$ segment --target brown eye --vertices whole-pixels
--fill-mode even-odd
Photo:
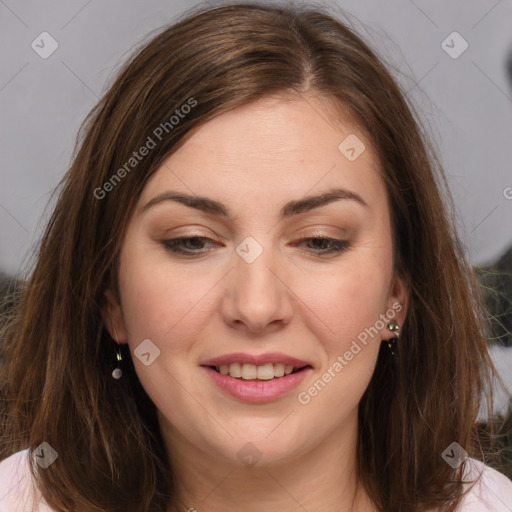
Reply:
[[[349,242],[342,240],[324,237],[313,237],[309,238],[305,238],[299,241],[299,244],[304,242],[308,242],[308,249],[321,255],[326,254],[332,254],[341,253],[345,251],[349,246]]]
[[[210,238],[198,236],[194,236],[192,237],[181,237],[172,239],[164,240],[161,243],[165,248],[175,254],[184,255],[189,255],[191,256],[200,254],[205,252],[204,249],[205,242],[212,241]]]
[[[208,242],[213,242],[213,240],[207,237],[197,236],[191,237],[182,237],[165,240],[161,242],[166,249],[175,254],[186,256],[200,255],[205,253],[205,244]],[[294,245],[299,245],[307,242],[307,249],[320,255],[336,254],[344,252],[349,246],[349,241],[341,240],[325,237],[312,237],[304,238]]]

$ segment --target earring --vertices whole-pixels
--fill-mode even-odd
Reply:
[[[122,370],[119,366],[121,361],[122,361],[122,357],[119,345],[118,346],[116,350],[117,362],[117,367],[113,370],[112,375],[113,378],[117,380],[121,378],[123,374]]]
[[[112,377],[117,380],[121,378],[123,374],[121,367],[120,369],[120,364],[122,361],[122,357],[119,343],[117,341],[117,333],[115,334],[116,338],[115,342],[117,346],[116,349],[117,364],[116,368],[112,371]]]
[[[400,335],[400,327],[397,322],[393,320],[387,326],[390,331],[395,333],[395,337],[389,340],[387,340],[387,343],[392,355],[395,355],[395,352],[393,350],[393,345],[398,342]]]

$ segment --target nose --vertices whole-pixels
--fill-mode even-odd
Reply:
[[[273,332],[282,328],[290,322],[292,314],[291,290],[286,282],[286,274],[285,265],[277,265],[277,257],[267,247],[256,260],[249,263],[235,253],[234,258],[234,268],[228,275],[227,289],[222,304],[222,315],[226,323],[236,329],[250,334]]]

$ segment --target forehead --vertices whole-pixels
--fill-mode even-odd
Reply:
[[[379,197],[386,194],[380,174],[378,160],[367,137],[353,122],[336,119],[330,104],[315,98],[291,98],[275,96],[259,100],[222,114],[200,126],[176,152],[169,157],[150,179],[142,193],[139,204],[144,203],[167,189],[171,189],[193,194],[213,196],[230,203],[248,207],[253,203],[269,208],[274,199],[278,205],[285,198],[297,198],[334,187],[343,187],[365,197],[370,202],[378,202]]]

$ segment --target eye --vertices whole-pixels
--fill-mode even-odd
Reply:
[[[207,237],[195,236],[190,237],[181,237],[172,239],[164,240],[161,242],[164,247],[170,251],[175,254],[184,255],[189,255],[191,256],[199,254],[205,251],[201,251],[204,247],[205,242],[214,240]],[[182,247],[186,245],[185,249]]]
[[[208,237],[196,236],[190,237],[181,237],[161,241],[162,245],[168,250],[174,254],[189,256],[199,255],[206,252],[204,249],[207,242],[215,242]],[[299,245],[307,241],[309,247],[307,249],[320,255],[335,254],[344,252],[349,246],[349,242],[342,240],[325,237],[311,237],[300,240],[292,245]],[[314,242],[312,248],[309,244],[309,242]]]
[[[312,250],[320,255],[341,253],[348,249],[350,245],[348,241],[336,239],[325,237],[311,237],[309,238],[305,238],[296,243],[295,245],[306,242],[314,242]],[[308,248],[311,249],[311,246]]]

